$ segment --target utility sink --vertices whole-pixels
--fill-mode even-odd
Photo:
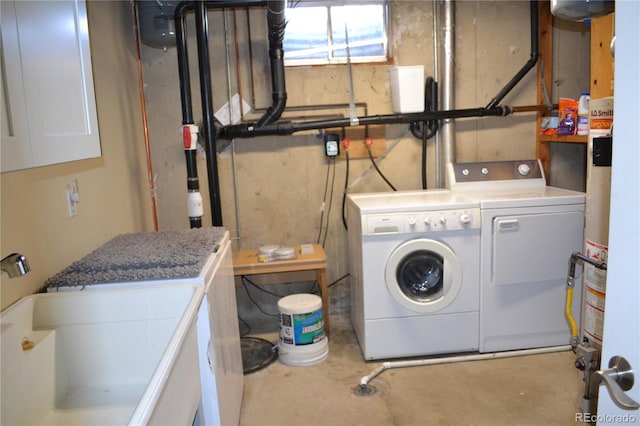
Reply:
[[[1,394],[0,423],[4,425],[56,425],[191,424],[199,404],[200,390],[196,334],[196,317],[204,294],[201,286],[184,285],[37,294],[23,298],[0,314],[1,336]]]

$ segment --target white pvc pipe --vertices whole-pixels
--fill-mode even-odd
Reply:
[[[542,354],[572,350],[572,345],[563,345],[548,347],[500,352],[464,355],[413,360],[406,360],[390,361],[384,362],[367,376],[363,376],[360,381],[360,386],[366,386],[376,377],[385,371],[390,369],[422,366],[484,360],[508,358],[515,357]]]

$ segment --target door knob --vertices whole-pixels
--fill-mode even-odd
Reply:
[[[613,401],[621,408],[627,410],[635,410],[640,408],[640,404],[629,397],[625,392],[631,389],[634,383],[634,375],[630,365],[624,357],[620,356],[613,356],[609,362],[609,369],[595,371],[595,374],[601,384],[603,381]]]

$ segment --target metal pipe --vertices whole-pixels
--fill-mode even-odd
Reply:
[[[538,2],[534,0],[530,0],[530,13],[531,51],[530,58],[520,70],[505,86],[487,105],[487,108],[491,108],[499,104],[501,101],[537,63],[539,54],[538,33],[539,20],[538,17]]]
[[[576,265],[578,260],[588,263],[599,269],[603,270],[607,270],[607,264],[590,258],[587,256],[579,252],[575,252],[570,256],[569,265],[569,269],[567,279],[567,287],[572,288],[575,286],[575,275]]]
[[[442,110],[453,110],[455,107],[454,91],[455,87],[455,3],[451,0],[445,0],[443,9],[444,19],[443,53],[444,57],[442,64],[443,71],[442,80]],[[442,122],[440,130],[442,137],[442,164],[444,165],[455,162],[455,123],[451,117],[447,117]],[[448,185],[445,175],[445,186]]]
[[[137,4],[132,4],[132,8],[134,16],[134,29],[136,40],[137,66],[138,68],[138,82],[139,86],[142,117],[143,132],[145,152],[147,164],[147,175],[151,200],[152,213],[152,217],[155,231],[159,231],[158,222],[157,201],[155,187],[155,176],[154,176],[151,156],[150,143],[148,128],[147,113],[145,97],[143,75],[141,55],[140,44],[140,34],[138,22]]]
[[[499,359],[542,354],[571,350],[571,345],[563,345],[561,346],[556,346],[540,348],[509,351],[501,352],[478,354],[474,354],[433,358],[410,360],[388,361],[383,363],[368,375],[361,377],[359,387],[366,387],[375,378],[387,370],[395,368],[402,368],[443,364],[484,360]]]
[[[439,37],[437,29],[439,24],[438,13],[439,8],[438,5],[438,0],[433,0],[432,3],[433,39],[434,72],[434,78],[435,82],[440,82],[440,72],[439,68],[440,60]],[[435,188],[443,188],[442,179],[441,154],[441,137],[438,131],[434,134],[435,164]],[[434,106],[437,109],[441,109],[439,103]],[[440,94],[438,92],[438,98],[441,98]],[[440,90],[439,86],[438,84],[438,90]]]
[[[236,248],[240,249],[241,236],[240,227],[240,208],[238,188],[238,182],[237,165],[235,139],[230,140],[232,186],[234,201],[235,227],[235,232],[231,239],[236,242]],[[239,46],[237,19],[235,10],[233,10],[234,49],[235,55],[237,92],[239,97],[239,115],[241,119],[244,114],[243,107],[243,97],[241,77]],[[229,43],[227,17],[226,11],[223,16],[223,20],[225,37],[225,56],[227,79],[227,96],[229,108],[229,118],[233,117],[232,93],[231,88],[231,62],[229,48]]]

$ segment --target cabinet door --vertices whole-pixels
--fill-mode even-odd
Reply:
[[[0,111],[2,120],[0,125],[1,137],[1,170],[6,171],[24,167],[32,164],[31,152],[26,119],[26,111],[23,86],[22,71],[18,39],[18,33],[14,1],[1,1],[0,6],[1,30],[0,35],[1,61]]]
[[[101,156],[96,110],[86,10],[84,0],[46,1],[8,1],[2,0],[3,29],[3,54],[5,63],[19,62],[22,79],[22,87],[28,134],[22,142],[29,146],[30,163],[10,165],[6,170],[4,162],[2,171],[53,164]],[[5,39],[5,7],[9,10],[13,5],[17,38],[10,46]],[[18,109],[13,103],[13,97],[8,98],[12,111]],[[10,58],[9,53],[17,50],[19,56]],[[3,156],[6,142],[3,137]],[[5,81],[11,77],[8,71]]]

